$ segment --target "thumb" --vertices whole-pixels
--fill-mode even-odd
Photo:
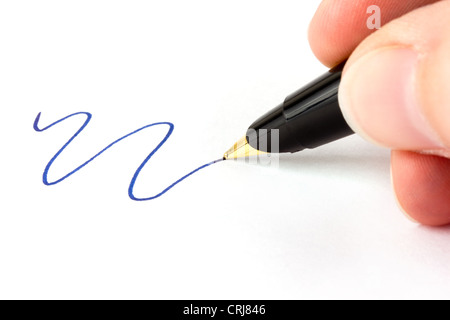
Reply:
[[[339,100],[344,116],[351,127],[366,139],[381,145],[395,149],[419,151],[450,157],[450,59],[448,53],[450,49],[450,30],[447,23],[450,18],[450,1],[443,1],[418,9],[390,23],[363,41],[350,58],[345,68],[339,93]]]

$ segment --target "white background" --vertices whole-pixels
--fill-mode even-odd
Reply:
[[[282,101],[284,97],[327,70],[312,56],[307,39],[307,27],[320,1],[165,0],[158,1],[2,1],[0,7],[0,131],[1,135],[0,268],[0,298],[133,298],[222,299],[335,298],[450,298],[450,228],[433,229],[414,224],[401,215],[390,188],[389,151],[372,146],[355,136],[315,150],[281,157],[279,168],[228,162],[205,169],[155,201],[140,203],[129,200],[126,190],[135,169],[166,133],[164,126],[150,129],[119,144],[72,177],[53,187],[44,186],[41,179],[46,163],[83,123],[84,117],[73,118],[41,134],[31,128],[38,112],[42,112],[41,127],[77,111],[90,111],[94,117],[88,127],[60,157],[50,172],[50,180],[61,177],[117,138],[144,125],[164,120],[175,123],[175,133],[149,163],[136,184],[136,196],[152,196],[192,169],[220,157],[244,132],[253,120]]]

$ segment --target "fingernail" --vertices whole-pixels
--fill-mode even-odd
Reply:
[[[352,128],[364,138],[378,144],[395,149],[418,150],[442,148],[442,144],[423,116],[415,87],[415,80],[419,58],[418,54],[410,48],[382,48],[363,57],[350,66],[343,76],[339,93],[339,100],[345,119]]]

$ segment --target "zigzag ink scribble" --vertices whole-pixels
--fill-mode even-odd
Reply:
[[[92,114],[85,112],[79,112],[67,116],[53,123],[42,129],[39,128],[39,124],[41,113],[38,114],[34,122],[33,127],[35,131],[40,132],[44,131],[69,118],[80,115],[85,115],[87,118],[80,128],[63,146],[52,158],[47,164],[43,173],[43,183],[48,186],[55,185],[63,181],[87,165],[117,143],[145,129],[155,126],[163,125],[168,126],[168,132],[160,143],[154,148],[137,169],[133,176],[128,189],[128,194],[131,199],[137,201],[147,201],[159,198],[175,186],[190,176],[199,171],[214,164],[222,161],[222,159],[216,160],[201,166],[177,180],[162,191],[154,196],[145,198],[138,198],[134,196],[133,191],[135,183],[141,171],[154,154],[163,146],[172,134],[175,126],[169,122],[163,122],[153,123],[140,128],[114,141],[107,146],[91,158],[64,176],[57,180],[52,182],[48,182],[48,173],[53,163],[64,150],[86,127],[92,118]]]

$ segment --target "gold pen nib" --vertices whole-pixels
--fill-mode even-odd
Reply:
[[[242,158],[247,157],[255,156],[263,154],[267,154],[266,153],[253,148],[247,141],[246,136],[244,136],[244,137],[237,141],[224,155],[223,159],[226,160]]]

